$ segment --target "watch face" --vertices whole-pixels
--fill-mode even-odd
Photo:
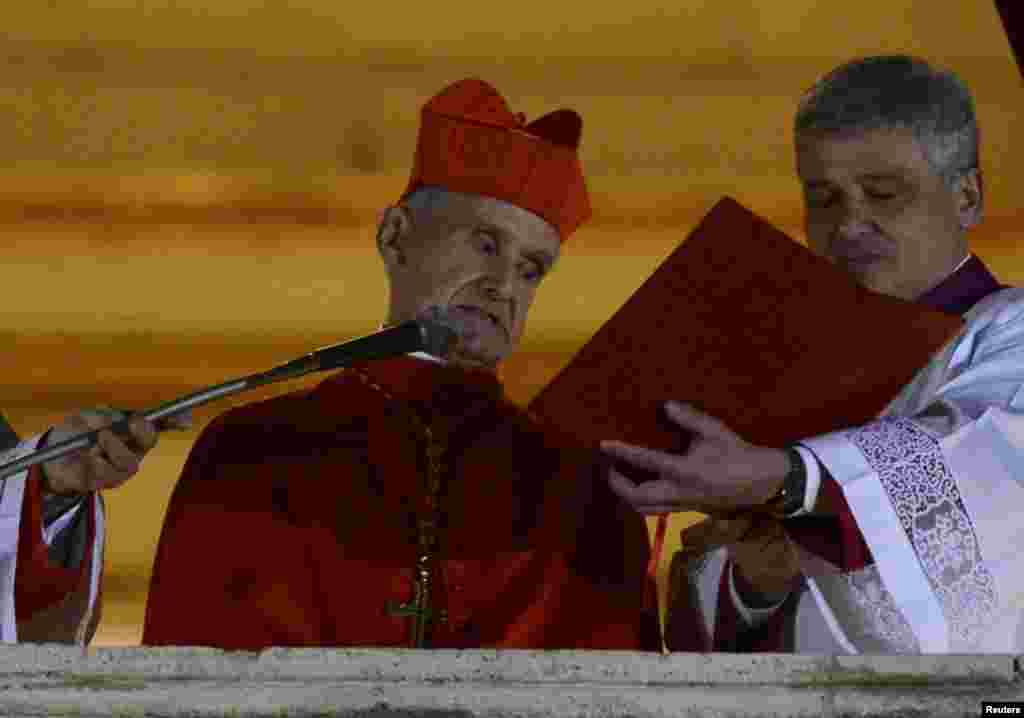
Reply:
[[[793,514],[803,508],[806,490],[806,472],[802,457],[792,446],[786,449],[790,454],[793,466],[784,479],[783,488],[784,499],[782,513],[786,516]]]

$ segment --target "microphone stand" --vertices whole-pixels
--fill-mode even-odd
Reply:
[[[233,394],[280,381],[297,378],[314,372],[341,368],[355,361],[384,358],[414,351],[425,351],[444,354],[455,336],[442,325],[426,320],[409,320],[389,331],[398,335],[397,340],[377,349],[373,334],[353,341],[324,348],[268,370],[219,384],[184,396],[139,414],[132,414],[106,427],[74,436],[33,452],[19,459],[0,465],[0,480],[25,470],[34,465],[51,461],[72,452],[96,445],[100,431],[111,430],[117,433],[127,433],[129,422],[138,416],[150,421],[155,421]],[[395,349],[404,346],[402,350]]]

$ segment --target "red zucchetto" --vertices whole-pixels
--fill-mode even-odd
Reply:
[[[424,106],[411,178],[403,199],[422,186],[440,186],[451,191],[483,195],[503,200],[534,213],[556,227],[562,241],[592,216],[589,199],[577,151],[581,137],[582,119],[576,112],[566,109],[554,111],[528,124],[523,115],[512,113],[503,97],[490,85],[478,79],[470,78],[452,84],[433,97]]]

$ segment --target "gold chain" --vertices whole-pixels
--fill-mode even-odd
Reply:
[[[440,499],[443,471],[442,459],[444,452],[443,443],[436,440],[432,427],[419,416],[415,410],[410,410],[409,415],[413,423],[425,439],[425,450],[427,462],[426,500],[428,511],[424,514],[417,513],[417,558],[414,570],[415,581],[413,598],[405,604],[387,603],[386,610],[391,615],[412,619],[410,646],[420,648],[425,647],[430,640],[430,627],[434,620],[432,588],[438,547],[438,531],[441,512]],[[383,395],[389,402],[398,403],[393,395],[364,372],[355,368],[349,368],[363,384]],[[443,623],[447,621],[446,611],[442,609],[436,619]]]

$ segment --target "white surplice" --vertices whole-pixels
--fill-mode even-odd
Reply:
[[[806,585],[797,600],[792,649],[801,653],[1024,653],[1024,289],[1012,288],[991,293],[964,315],[965,326],[871,423],[801,441],[820,460],[840,486],[875,562],[860,570],[844,573],[827,561],[800,548]],[[693,567],[692,577],[709,633],[715,625],[718,590],[728,551],[722,548],[707,555]],[[740,610],[749,623],[759,623],[770,613]]]
[[[0,643],[13,643],[17,641],[17,626],[15,616],[15,582],[21,517],[28,470],[4,479],[0,479]],[[42,539],[48,546],[58,531],[69,523],[77,511],[90,504],[94,507],[94,542],[91,548],[94,558],[91,569],[88,607],[76,631],[76,642],[81,645],[85,643],[85,633],[94,612],[98,591],[100,574],[102,570],[105,529],[102,502],[97,500],[83,504],[68,512],[43,531]],[[34,451],[41,437],[37,436],[22,442],[11,449],[0,453],[0,463],[6,463],[22,457]]]

